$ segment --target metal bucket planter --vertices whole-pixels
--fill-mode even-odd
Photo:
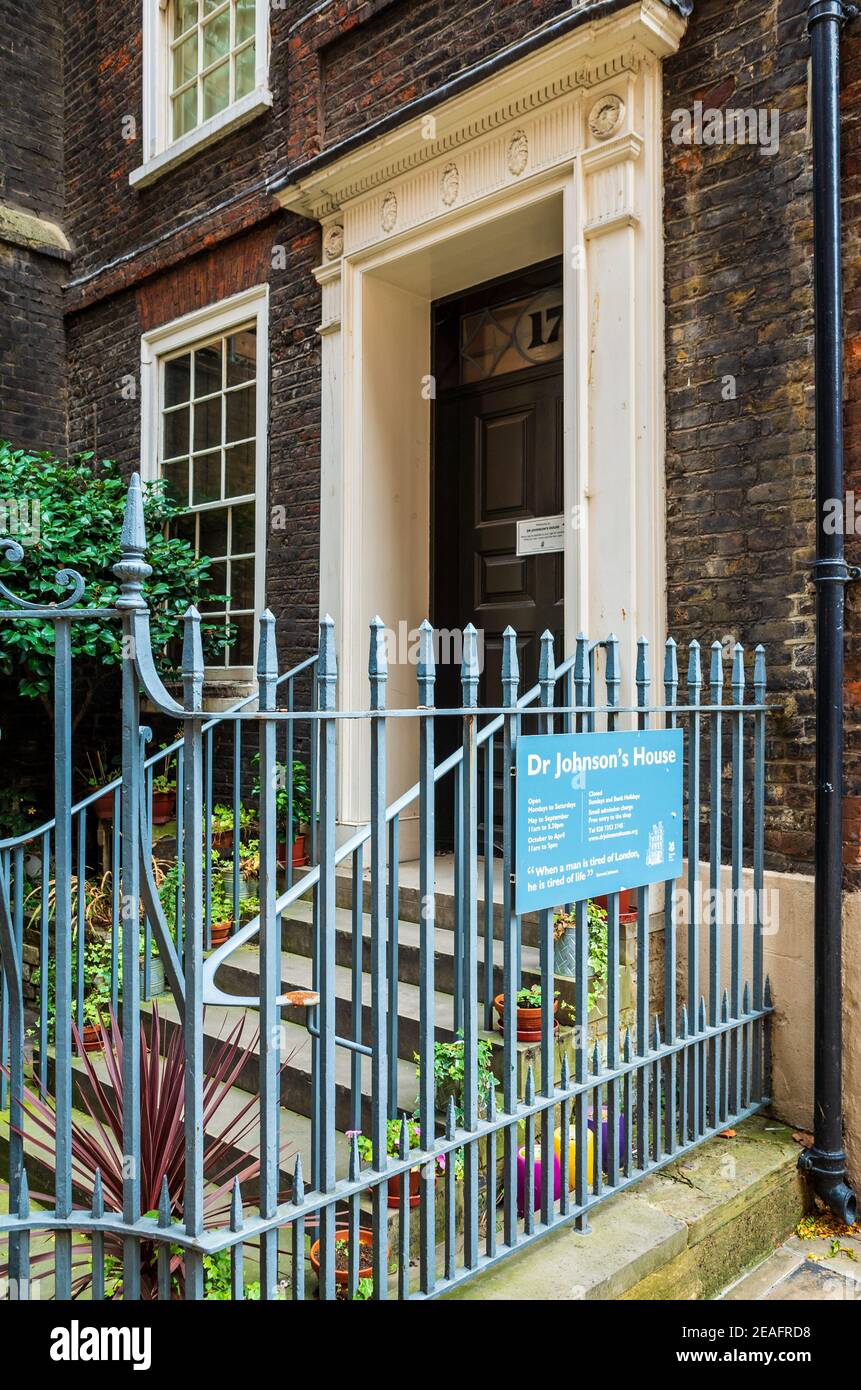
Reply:
[[[151,956],[149,966],[149,998],[163,993],[165,989],[165,980],[164,967],[160,958]],[[140,985],[141,995],[145,994],[145,965],[142,960],[140,967]]]

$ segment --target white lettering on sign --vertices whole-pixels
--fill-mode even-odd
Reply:
[[[524,519],[517,522],[517,555],[521,556],[539,553],[556,553],[564,551],[564,514],[554,516]]]

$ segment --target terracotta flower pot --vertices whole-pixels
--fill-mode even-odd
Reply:
[[[517,1006],[517,1040],[523,1042],[537,1042],[541,1040],[541,1023],[542,1009]],[[503,1031],[505,1008],[505,995],[501,994],[494,999],[494,1005],[499,1016],[499,1032]],[[556,1026],[555,1017],[558,1011],[558,1000],[554,1000],[554,1030]]]
[[[420,1201],[420,1194],[421,1172],[419,1168],[410,1169],[409,1197],[408,1204],[410,1208],[418,1207]],[[387,1204],[389,1208],[398,1208],[400,1203],[402,1180],[402,1174],[389,1180],[387,1187]]]
[[[224,944],[229,937],[232,925],[232,920],[228,919],[221,922],[212,922],[210,927],[211,935],[211,943],[213,948],[217,948]]]
[[[86,1053],[103,1051],[103,1040],[101,1031],[98,1025],[85,1023],[82,1029],[79,1030],[82,1038],[84,1049]]]
[[[176,808],[176,790],[154,791],[152,795],[152,823],[156,825],[163,825],[174,819]]]
[[[112,821],[114,812],[114,794],[112,791],[104,793],[92,803],[91,807],[98,821]]]
[[[291,862],[293,867],[303,867],[307,865],[306,842],[306,837],[304,833],[300,833],[295,838],[292,845]],[[286,853],[283,845],[279,845],[276,856],[278,865],[281,869],[286,868]]]
[[[213,831],[211,835],[211,848],[221,854],[232,852],[234,838],[232,829],[228,830]]]
[[[636,919],[637,903],[637,889],[623,889],[618,892],[619,906],[619,911],[621,915],[632,913]],[[608,898],[606,894],[595,898],[595,903],[606,912],[608,904]]]
[[[360,1249],[358,1275],[359,1280],[373,1278],[373,1267],[370,1261],[373,1248],[373,1234],[370,1230],[360,1229],[359,1234]],[[341,1263],[336,1252],[335,1282],[338,1289],[347,1289],[349,1280],[349,1271],[345,1261],[343,1270],[337,1266]],[[310,1262],[315,1273],[319,1278],[320,1264],[319,1253],[320,1241],[318,1240],[310,1247]],[[350,1233],[348,1228],[337,1228],[335,1234],[335,1242],[343,1241],[349,1243]]]

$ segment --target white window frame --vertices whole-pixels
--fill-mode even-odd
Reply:
[[[256,664],[259,633],[257,620],[266,606],[266,569],[268,490],[269,285],[260,285],[183,316],[146,333],[141,338],[141,477],[145,482],[159,478],[159,449],[164,373],[162,368],[165,358],[219,334],[228,334],[239,327],[254,323],[257,337],[255,515],[255,587],[254,660]],[[209,679],[248,683],[253,682],[254,666],[207,666]]]
[[[270,0],[257,0],[255,11],[255,84],[253,90],[211,118],[175,140],[171,140],[169,55],[172,0],[143,0],[143,27],[142,38],[143,60],[143,162],[128,176],[132,187],[144,187],[232,131],[244,125],[272,106],[272,94],[268,85],[270,53],[269,18]]]

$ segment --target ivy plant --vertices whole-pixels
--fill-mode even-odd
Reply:
[[[128,484],[114,461],[97,461],[92,453],[77,454],[64,461],[48,453],[19,449],[0,439],[0,496],[27,502],[31,531],[25,540],[23,560],[14,568],[4,553],[0,555],[0,578],[15,595],[45,606],[66,596],[55,584],[58,570],[75,568],[87,583],[78,607],[111,607],[119,595],[119,583],[111,569],[120,557],[120,536]],[[207,556],[196,557],[190,543],[169,534],[170,522],[182,511],[166,495],[162,481],[143,485],[143,505],[148,541],[147,560],[153,572],[144,589],[151,610],[152,651],[163,677],[176,674],[175,655],[187,606],[221,598],[211,592],[211,563]],[[40,699],[51,713],[55,629],[51,621],[0,624],[0,672],[22,697]],[[73,672],[76,685],[75,720],[78,724],[98,689],[122,660],[122,630],[118,623],[95,618],[72,623]],[[212,660],[218,659],[227,634],[224,625],[204,618],[201,628],[205,654]]]

